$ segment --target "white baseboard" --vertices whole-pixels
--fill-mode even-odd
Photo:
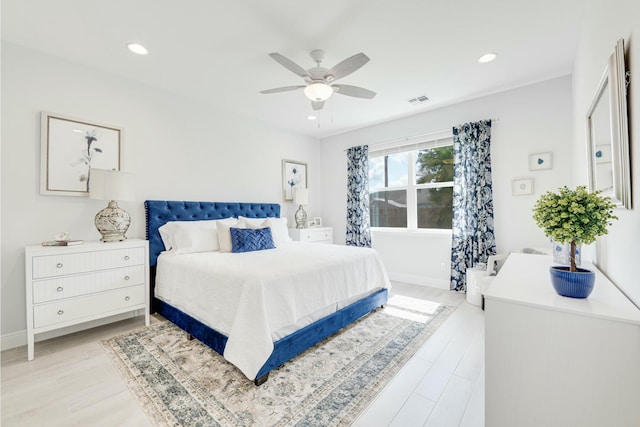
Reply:
[[[88,329],[104,325],[110,323],[138,316],[144,314],[143,309],[129,312],[116,315],[109,317],[83,323],[64,328],[42,333],[35,336],[35,342],[43,341],[49,339]],[[0,350],[3,351],[27,345],[27,331],[24,330],[3,335],[0,338]]]
[[[447,280],[423,276],[411,275],[407,274],[399,273],[388,272],[389,280],[395,281],[419,285],[426,286],[446,290],[450,290],[450,282]]]
[[[0,340],[1,342],[0,346],[0,350],[3,351],[15,348],[26,345],[27,341],[27,336],[26,329],[22,331],[15,332],[8,334],[2,335]]]

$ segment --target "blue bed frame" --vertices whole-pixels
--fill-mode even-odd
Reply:
[[[280,217],[280,204],[171,201],[147,200],[145,204],[146,224],[146,236],[149,243],[149,250],[151,277],[151,313],[157,312],[217,352],[222,355],[227,341],[226,336],[202,323],[183,312],[154,297],[155,275],[158,255],[165,249],[157,228],[169,221],[211,220],[242,216],[250,218]],[[361,317],[386,304],[388,297],[388,289],[382,289],[275,342],[273,352],[257,374],[254,383],[259,386],[268,379],[269,372]]]

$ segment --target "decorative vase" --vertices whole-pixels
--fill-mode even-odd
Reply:
[[[559,243],[554,241],[550,238],[552,245],[553,262],[558,264],[565,265],[570,265],[570,243]],[[578,243],[576,246],[575,262],[578,267],[581,263],[581,247],[582,245]]]
[[[570,268],[565,266],[552,266],[550,269],[551,280],[554,288],[559,295],[574,298],[587,298],[591,293],[594,287],[595,279],[595,272],[586,269],[578,268],[576,272],[569,272]]]
[[[125,234],[129,227],[131,222],[131,218],[129,213],[119,208],[115,200],[111,200],[106,208],[103,209],[97,213],[94,220],[96,228],[102,236],[101,241],[108,242],[122,241],[127,239]]]

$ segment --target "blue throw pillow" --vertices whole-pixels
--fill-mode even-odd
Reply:
[[[232,253],[238,253],[271,249],[275,248],[273,241],[271,230],[269,227],[256,229],[234,228],[230,228],[232,244]]]

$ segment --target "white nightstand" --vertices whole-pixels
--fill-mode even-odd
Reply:
[[[40,245],[26,246],[25,252],[27,328],[28,340],[28,360],[34,360],[34,335],[126,312],[143,309],[145,313],[145,324],[149,326],[149,295],[148,240],[130,239],[122,242],[86,242],[82,245],[62,247],[44,247]]]
[[[306,228],[302,229],[292,228],[289,229],[289,234],[294,241],[306,242],[321,243],[333,243],[333,231],[332,227],[316,227],[312,228]]]

